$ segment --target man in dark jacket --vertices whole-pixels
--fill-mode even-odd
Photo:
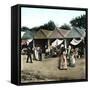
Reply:
[[[30,58],[30,63],[32,63],[32,61],[31,52],[32,52],[30,47],[28,45],[27,50],[27,59],[26,63],[28,63],[29,62],[29,58]]]

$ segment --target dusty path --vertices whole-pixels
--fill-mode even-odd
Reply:
[[[26,55],[22,55],[21,58],[21,71],[22,69],[21,76],[21,82],[30,82],[45,81],[49,81],[56,80],[54,81],[59,80],[64,80],[79,79],[84,79],[85,77],[85,59],[78,59],[76,62],[76,67],[68,67],[68,70],[59,70],[58,67],[58,58],[53,58],[43,59],[43,61],[35,61],[34,59],[33,63],[26,63]]]

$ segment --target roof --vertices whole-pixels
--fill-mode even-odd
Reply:
[[[52,39],[63,38],[63,35],[56,29],[52,31],[43,29],[41,29],[34,35],[34,39]]]
[[[32,32],[27,30],[22,37],[23,41],[25,39],[33,39],[33,33]]]
[[[85,37],[86,35],[85,29],[83,28],[74,28],[82,35],[80,36]]]
[[[58,30],[63,37],[64,38],[66,38],[71,31],[71,30],[59,29]]]
[[[56,29],[56,31],[55,29],[49,37],[51,39],[55,38],[53,39],[62,38],[63,38],[63,36],[60,32],[60,31]]]
[[[85,37],[85,31],[82,29],[78,28],[78,29],[74,27],[73,27],[71,31],[70,33],[69,31],[69,35],[68,33],[67,38],[78,38]]]
[[[41,29],[41,30],[46,37],[46,38],[50,38],[50,35],[54,32],[49,30],[43,29]]]
[[[84,29],[77,28],[73,27],[71,30],[59,29],[58,28],[59,32],[63,35],[63,38],[78,38],[85,37],[85,33],[86,34]]]
[[[33,36],[33,32],[29,31],[26,31],[22,37],[22,39],[34,39],[32,38],[37,39],[55,39],[59,38],[57,39],[62,38],[78,38],[85,37],[86,34],[85,29],[82,29],[73,27],[71,30],[59,29],[58,28],[52,31],[43,29],[41,29],[38,31],[34,33],[34,34]]]
[[[43,30],[40,30],[36,32],[34,36],[34,39],[47,39],[46,35],[41,31]]]

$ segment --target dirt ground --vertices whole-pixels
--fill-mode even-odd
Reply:
[[[67,70],[59,70],[58,67],[58,62],[59,58],[58,57],[52,58],[47,58],[46,60],[44,57],[42,61],[37,61],[33,60],[33,63],[26,63],[26,60],[27,56],[25,55],[21,55],[21,80],[22,84],[24,81],[24,83],[27,82],[36,82],[49,81],[68,80],[81,79],[85,79],[85,71],[86,73],[85,68],[85,59],[83,58],[79,58],[81,59],[76,60],[76,66],[74,67],[69,67],[69,65]]]

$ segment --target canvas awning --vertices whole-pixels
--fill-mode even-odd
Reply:
[[[83,37],[84,38],[86,34],[85,29],[82,29],[74,27],[70,30],[58,29],[61,34],[62,34],[64,38],[79,38]]]
[[[25,32],[23,31],[21,31],[21,38],[22,38]]]
[[[86,34],[85,30],[84,29],[76,28],[74,27],[71,30],[59,29],[58,28],[52,31],[49,30],[41,29],[38,31],[34,33],[30,31],[26,31],[25,33],[21,32],[22,35],[21,36],[22,39],[57,39],[58,38],[59,39],[59,38],[64,38],[65,39],[65,38],[84,38]],[[23,36],[22,36],[23,35]]]
[[[41,31],[43,30],[41,30],[37,31],[34,35],[34,39],[47,39],[46,35]]]
[[[74,28],[81,34],[81,38],[85,37],[86,35],[85,29],[83,28]]]
[[[73,45],[78,45],[82,40],[83,39],[78,40],[74,39],[69,43]]]
[[[56,39],[53,43],[52,41],[52,46],[55,47],[63,43],[63,40]]]
[[[30,31],[26,31],[21,38],[24,40],[27,39],[33,39],[33,33]]]
[[[48,35],[50,36],[47,38],[52,39],[64,38],[63,35],[58,31],[60,30],[55,29],[57,30],[52,30],[54,31],[50,34],[52,35]]]
[[[28,39],[27,41],[27,45],[31,42],[32,42],[33,39]]]
[[[63,35],[57,30],[53,30],[53,31],[41,29],[34,35],[34,39],[52,39],[63,38]]]
[[[73,27],[71,31],[68,35],[68,38],[79,38],[83,37],[84,39],[85,35],[85,30],[83,29]]]
[[[47,37],[45,38],[50,38],[50,36],[53,32],[53,31],[42,29],[41,28],[42,33]]]
[[[62,29],[58,29],[59,33],[64,37],[62,38],[67,38],[69,33],[72,31],[70,30]]]

